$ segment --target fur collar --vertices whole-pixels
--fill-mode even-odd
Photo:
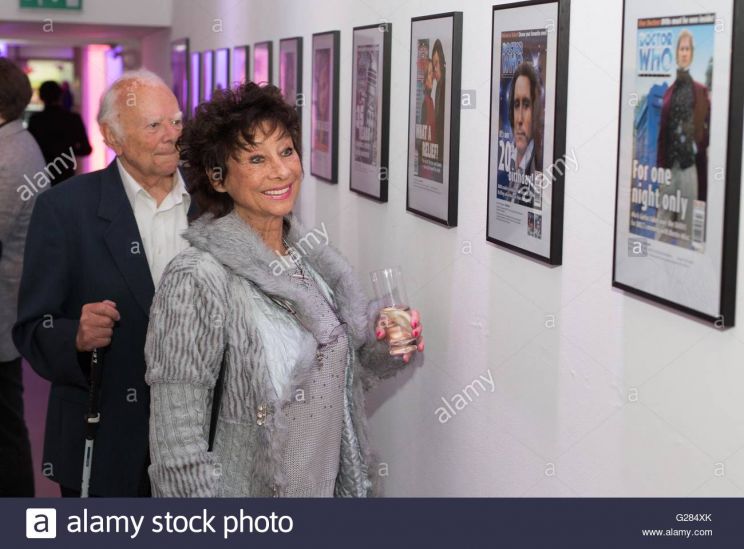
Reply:
[[[307,295],[292,284],[287,277],[275,274],[278,265],[282,265],[279,256],[266,245],[257,232],[234,211],[217,220],[210,214],[201,215],[182,235],[191,245],[212,255],[231,272],[254,283],[265,294],[288,303],[303,326],[319,340],[320,319]],[[286,237],[287,242],[300,253],[304,265],[309,266],[312,273],[319,276],[331,289],[341,320],[347,324],[349,335],[357,348],[366,342],[368,335],[367,298],[347,260],[332,246],[314,232],[306,231],[291,213],[284,221],[290,225]]]

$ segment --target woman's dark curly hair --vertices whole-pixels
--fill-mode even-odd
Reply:
[[[210,212],[216,218],[225,216],[233,209],[234,203],[229,194],[217,192],[213,187],[211,179],[224,181],[227,176],[227,161],[230,156],[236,160],[240,151],[256,145],[255,138],[257,130],[262,129],[268,132],[278,130],[290,136],[295,150],[301,160],[301,143],[300,122],[296,109],[285,102],[279,89],[272,85],[260,86],[252,82],[247,82],[234,88],[215,91],[210,101],[199,104],[193,118],[187,122],[177,145],[183,165],[184,175],[190,192],[198,207],[200,215]]]

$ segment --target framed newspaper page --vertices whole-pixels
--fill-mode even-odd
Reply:
[[[742,103],[744,96],[744,73],[740,66],[744,44],[744,3],[731,0],[626,0],[624,4],[613,277],[613,286],[711,322],[719,328],[735,325],[736,278],[742,142]]]
[[[190,78],[189,65],[190,58],[189,53],[189,38],[182,38],[182,39],[171,42],[171,58],[172,90],[183,113],[188,118],[190,111],[189,91],[190,87],[189,76]]]
[[[244,83],[250,73],[250,46],[246,45],[233,47],[231,77],[231,82],[233,87],[237,86]]]
[[[409,120],[407,182],[407,210],[448,227],[457,226],[460,116],[461,97],[462,11],[412,18],[411,25],[410,66],[409,79]]]
[[[350,183],[351,190],[380,202],[386,202],[388,197],[390,87],[390,68],[392,24],[383,23],[353,28],[352,69]]]
[[[201,98],[201,52],[190,52],[189,77],[188,111],[190,117],[194,115]]]
[[[279,40],[279,87],[286,102],[297,109],[300,122],[302,119],[302,71],[303,41],[302,37],[294,37]]]
[[[312,41],[312,98],[311,121],[311,175],[331,183],[337,183],[338,162],[339,74],[339,53],[340,31],[313,34]]]
[[[211,100],[214,87],[214,50],[207,50],[202,53],[201,78],[202,82],[201,86],[201,98],[202,102]]]
[[[214,91],[229,89],[230,52],[230,48],[222,48],[215,50],[214,69]]]
[[[270,40],[254,44],[253,53],[253,82],[260,85],[272,84],[273,67],[273,44]]]
[[[491,242],[552,265],[561,265],[562,259],[564,192],[564,178],[566,171],[579,168],[575,156],[566,154],[565,147],[568,74],[570,4],[568,0],[535,0],[495,6],[492,13],[492,34],[491,103],[489,141],[489,168],[486,239]]]

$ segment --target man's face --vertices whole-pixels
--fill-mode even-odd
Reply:
[[[176,171],[179,159],[175,145],[182,131],[182,116],[176,98],[170,90],[163,86],[144,85],[136,82],[121,91],[119,98],[119,122],[122,135],[114,138],[115,142],[110,144],[120,158],[124,160],[135,178],[141,177],[148,178],[169,176]]]
[[[692,61],[693,53],[692,45],[691,40],[687,35],[680,40],[678,49],[677,50],[677,62],[679,67],[683,69],[687,69],[690,65]]]
[[[441,81],[442,77],[442,72],[441,61],[440,56],[438,52],[434,52],[432,56],[432,61],[434,73],[434,78],[437,82]]]
[[[515,140],[518,153],[520,157],[525,153],[528,145],[532,138],[532,124],[533,102],[530,91],[530,81],[528,77],[524,76],[519,76],[515,84],[513,109]]]
[[[427,64],[426,68],[424,85],[427,90],[431,90],[433,86],[433,65],[430,60]]]

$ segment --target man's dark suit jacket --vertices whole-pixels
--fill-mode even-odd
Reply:
[[[44,466],[53,480],[68,488],[80,489],[85,431],[84,416],[87,412],[90,353],[78,353],[74,344],[83,304],[113,300],[122,318],[114,327],[111,345],[104,350],[100,399],[101,418],[95,445],[90,485],[90,494],[105,496],[137,496],[150,492],[147,474],[148,453],[149,389],[145,382],[144,347],[151,303],[154,291],[152,278],[134,215],[114,160],[106,169],[75,177],[62,185],[40,194],[36,202],[29,227],[19,296],[18,319],[12,332],[15,344],[37,373],[52,382],[45,433]]]
[[[707,201],[707,157],[710,133],[709,129],[711,105],[707,87],[700,83],[693,81],[693,114],[694,138],[697,149],[695,160],[698,179],[698,200]],[[676,87],[676,81],[668,88],[663,96],[660,123],[660,128],[657,146],[657,166],[664,168],[672,168],[668,159],[668,149],[667,134],[671,109],[672,96]]]

